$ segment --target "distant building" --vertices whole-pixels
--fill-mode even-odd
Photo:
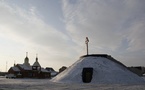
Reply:
[[[66,69],[68,68],[66,66],[62,66],[59,70],[59,74],[60,73]]]
[[[132,67],[128,67],[128,69],[139,76],[143,76],[144,73],[145,75],[145,67],[141,66],[134,66]]]
[[[7,73],[8,72],[0,72],[0,76],[5,76]]]
[[[13,75],[17,77],[15,78],[50,78],[51,77],[51,73],[45,69],[41,67],[41,66],[38,61],[38,57],[36,57],[36,60],[32,66],[29,64],[29,58],[27,56],[27,54],[25,60],[24,58],[24,63],[22,64],[16,64],[18,65],[13,64],[15,65],[8,70],[8,74],[13,74]]]

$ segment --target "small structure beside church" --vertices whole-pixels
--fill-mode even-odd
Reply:
[[[67,67],[66,66],[62,66],[59,70],[59,73],[63,72],[66,68],[67,70]]]
[[[49,72],[51,73],[51,77],[54,77],[59,73],[57,72],[51,67],[46,67],[45,69]]]
[[[12,75],[16,77],[14,78],[51,78],[51,73],[47,70],[42,67],[41,66],[38,61],[38,57],[36,55],[36,60],[33,65],[30,65],[28,56],[27,55],[29,53],[26,53],[26,57],[24,60],[24,63],[22,64],[17,64],[12,67],[8,70],[8,75],[6,76]],[[10,78],[9,76],[8,78]]]

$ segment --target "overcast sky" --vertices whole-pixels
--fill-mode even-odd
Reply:
[[[26,56],[26,52],[28,52],[29,61],[31,65],[35,62],[36,54],[37,52],[39,60],[38,60],[42,67],[53,67],[56,71],[62,66],[69,66],[79,59],[80,56],[86,54],[85,37],[89,37],[89,54],[108,54],[124,64],[128,66],[145,66],[145,0],[0,0],[0,71],[6,71],[15,63],[23,64],[24,60]],[[6,61],[7,63],[7,69],[6,66]]]

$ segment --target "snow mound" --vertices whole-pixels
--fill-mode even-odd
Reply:
[[[106,84],[141,84],[145,83],[145,81],[141,78],[127,69],[125,65],[124,65],[118,61],[114,59],[110,56],[106,55],[85,55],[87,56],[82,56],[79,60],[67,69],[52,79],[51,81],[55,82],[70,83],[84,83],[82,79],[82,74],[83,68],[93,68],[93,72],[91,82],[89,83]]]

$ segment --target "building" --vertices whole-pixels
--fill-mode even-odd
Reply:
[[[143,76],[145,73],[145,67],[141,66],[134,66],[132,67],[128,67],[130,71],[131,71],[139,76]]]
[[[65,70],[52,79],[51,80],[52,82],[65,83],[84,83],[101,84],[138,84],[145,83],[145,82],[142,78],[135,74],[130,71],[126,66],[109,55],[105,54],[92,54],[90,55],[85,55],[83,56],[73,64],[70,66]]]
[[[55,76],[59,73],[57,72],[53,69],[54,68],[49,67],[44,68],[49,72],[50,72],[52,78],[53,77]]]
[[[62,66],[59,70],[59,73],[63,72],[66,68],[67,70],[67,67],[66,66]]]
[[[8,70],[8,74],[12,74],[17,77],[15,78],[50,78],[51,77],[51,73],[42,67],[41,66],[38,61],[38,57],[36,55],[36,60],[32,66],[30,65],[28,56],[27,55],[26,53],[26,58],[24,59],[24,63],[22,64],[17,64],[12,67]]]

